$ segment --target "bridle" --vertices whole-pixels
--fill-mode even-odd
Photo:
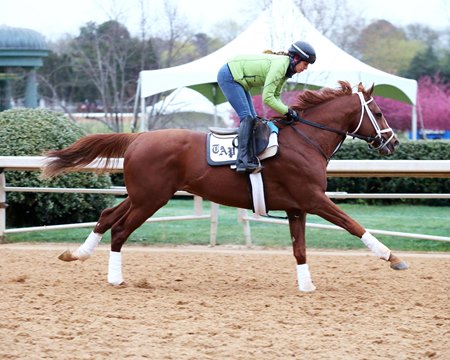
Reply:
[[[314,127],[323,130],[335,133],[342,136],[343,140],[340,142],[330,158],[337,152],[345,139],[348,136],[366,141],[370,149],[376,150],[380,150],[387,146],[391,142],[395,135],[393,131],[390,127],[383,129],[380,128],[373,114],[368,105],[373,101],[373,97],[366,101],[362,92],[357,92],[361,105],[361,114],[359,122],[355,130],[350,132],[336,129],[317,123],[299,117],[297,121],[306,125]],[[365,113],[367,113],[369,119],[376,133],[376,136],[366,136],[358,134],[357,133],[362,125]],[[393,134],[387,139],[383,138],[382,134],[390,132]],[[280,120],[286,125],[291,125],[293,121]],[[295,127],[292,128],[304,137],[307,136]],[[319,151],[327,158],[329,158],[323,154],[323,151]],[[309,142],[313,141],[308,138]]]
[[[390,127],[381,130],[371,110],[369,109],[368,104],[373,101],[373,97],[366,101],[362,92],[357,92],[360,99],[361,107],[361,114],[360,118],[359,123],[355,130],[352,132],[347,133],[348,135],[360,138],[366,141],[371,149],[379,150],[387,146],[392,139],[393,139],[395,135],[393,131]],[[364,112],[367,112],[368,117],[370,120],[374,129],[376,132],[376,136],[372,137],[366,137],[357,135],[356,133],[362,125],[364,114]],[[386,140],[382,136],[383,133],[387,133],[390,132],[393,134]],[[379,142],[378,146],[374,145]]]

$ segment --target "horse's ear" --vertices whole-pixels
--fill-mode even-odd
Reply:
[[[369,96],[371,96],[374,90],[374,85],[375,87],[374,82],[370,88],[369,88],[367,92]]]
[[[364,86],[363,85],[361,81],[357,86],[358,92],[365,92]]]

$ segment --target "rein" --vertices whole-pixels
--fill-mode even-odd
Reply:
[[[394,137],[394,133],[391,128],[380,129],[380,128],[371,110],[369,109],[368,104],[373,101],[372,96],[367,102],[364,98],[363,93],[357,91],[361,105],[361,116],[358,125],[355,130],[351,132],[340,130],[299,117],[297,120],[290,120],[278,119],[285,125],[292,125],[295,121],[319,129],[337,134],[343,137],[343,139],[338,145],[330,157],[326,155],[320,146],[300,130],[295,127],[292,127],[294,130],[318,150],[328,161],[339,149],[347,136],[366,141],[371,149],[379,150],[385,147]],[[370,121],[377,134],[374,136],[364,136],[356,133],[360,128],[362,124],[365,112],[367,112]],[[382,133],[391,132],[392,134],[387,141],[382,138]],[[376,140],[380,140],[380,145],[376,147],[373,144]]]

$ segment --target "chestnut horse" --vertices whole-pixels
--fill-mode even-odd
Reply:
[[[289,123],[286,118],[277,118],[276,123],[279,128],[279,155],[264,161],[264,181],[267,210],[284,210],[287,214],[293,246],[293,253],[297,263],[298,290],[306,292],[315,290],[306,260],[305,231],[306,213],[315,214],[340,227],[362,240],[375,256],[390,262],[391,268],[398,270],[406,269],[408,265],[397,257],[362,226],[337,207],[325,194],[327,183],[327,165],[331,157],[347,136],[361,138],[382,155],[388,155],[394,152],[399,143],[393,132],[372,96],[374,85],[368,91],[359,83],[357,92],[353,93],[352,88],[348,82],[340,81],[340,89],[323,88],[317,91],[306,91],[299,96],[297,105],[292,106],[304,119]],[[79,169],[100,157],[104,159],[106,166],[113,158],[124,157],[124,176],[128,197],[118,205],[103,211],[95,227],[84,243],[74,251],[66,251],[59,258],[66,261],[88,259],[104,234],[110,228],[112,237],[108,271],[108,283],[115,285],[123,284],[121,250],[129,235],[171,199],[177,190],[184,190],[214,202],[228,206],[251,209],[252,205],[248,191],[247,177],[236,173],[227,166],[211,167],[206,162],[206,133],[179,129],[167,129],[135,134],[126,133],[89,135],[80,139],[66,149],[47,152],[48,162],[43,171],[43,175],[49,177],[72,170]]]

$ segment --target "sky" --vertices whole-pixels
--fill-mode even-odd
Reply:
[[[144,3],[144,11],[154,27],[158,26],[155,19],[162,13],[162,5],[165,0],[0,0],[0,25],[29,28],[41,33],[49,40],[56,40],[66,34],[77,35],[80,27],[90,21],[94,21],[98,24],[113,18],[118,20],[125,24],[134,35],[138,34],[141,9],[140,4]],[[385,19],[400,27],[413,23],[421,23],[437,30],[445,29],[450,27],[450,0],[410,0],[406,2],[393,0],[347,0],[347,2],[356,13],[361,15],[368,20]],[[223,20],[231,19],[244,26],[258,15],[254,5],[261,0],[170,0],[178,4],[179,13],[185,15],[188,22],[196,32],[208,32],[213,25]]]

